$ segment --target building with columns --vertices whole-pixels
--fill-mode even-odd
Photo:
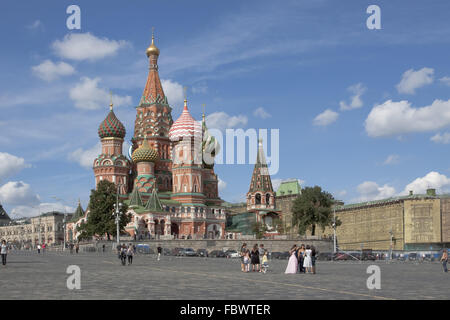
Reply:
[[[93,162],[93,167],[96,185],[103,180],[107,180],[119,186],[120,199],[128,205],[132,220],[126,227],[126,231],[137,238],[223,238],[225,234],[226,209],[223,205],[218,193],[218,178],[214,171],[214,156],[218,151],[219,146],[215,138],[209,134],[203,114],[203,121],[196,121],[189,111],[187,98],[185,98],[183,111],[175,123],[172,118],[172,109],[162,87],[158,71],[158,59],[161,51],[155,46],[153,34],[152,41],[146,52],[149,62],[149,70],[147,80],[139,104],[136,108],[136,117],[133,136],[131,140],[130,160],[123,153],[123,144],[126,133],[125,127],[116,116],[111,101],[109,113],[99,126],[98,132],[102,147],[102,152]],[[70,222],[67,227],[68,237],[76,239],[78,235],[76,228],[82,222],[89,218],[89,207],[83,214]],[[204,154],[208,154],[212,161],[205,161]]]

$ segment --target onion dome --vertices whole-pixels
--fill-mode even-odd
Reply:
[[[151,57],[149,56],[154,55],[159,56],[160,53],[159,49],[155,46],[154,41],[154,35],[152,31],[152,42],[150,46],[148,47],[146,51],[147,57]]]
[[[113,105],[111,102],[110,107],[110,111],[108,115],[105,119],[100,125],[98,131],[100,138],[113,137],[121,138],[123,139],[125,137],[126,131],[124,126],[119,120],[114,113],[113,109]]]
[[[132,155],[132,159],[134,163],[143,162],[156,162],[159,158],[157,153],[154,149],[150,147],[146,138],[146,136],[141,146],[134,151]]]
[[[172,141],[176,141],[181,140],[185,137],[193,137],[197,139],[201,140],[202,136],[202,127],[199,122],[198,122],[193,118],[188,110],[187,105],[187,101],[185,98],[184,103],[184,107],[182,112],[180,116],[173,124],[169,132],[169,139]]]

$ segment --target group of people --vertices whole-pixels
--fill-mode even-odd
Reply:
[[[121,261],[122,265],[126,265],[128,259],[128,265],[131,265],[133,261],[133,257],[136,252],[136,247],[132,244],[130,243],[128,247],[124,244],[120,245],[119,244],[117,248],[118,250],[118,257]]]
[[[315,261],[316,263],[316,249],[312,246],[302,244],[299,248],[295,243],[289,252],[290,255],[287,267],[285,271],[286,274],[307,273],[315,274],[316,272]]]
[[[246,243],[243,243],[240,251],[241,263],[241,268],[242,272],[250,272],[250,265],[252,266],[251,271],[256,272],[266,273],[269,266],[268,263],[267,251],[265,249],[263,244],[255,244],[251,250],[248,249]]]

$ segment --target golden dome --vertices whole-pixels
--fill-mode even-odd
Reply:
[[[146,136],[141,146],[134,151],[132,155],[132,159],[134,163],[143,162],[155,162],[159,159],[158,154],[154,149],[150,147],[147,141]]]
[[[152,41],[151,45],[147,48],[146,53],[149,58],[151,56],[149,55],[154,55],[159,56],[160,51],[159,50],[155,45],[154,42],[154,35],[152,31]]]

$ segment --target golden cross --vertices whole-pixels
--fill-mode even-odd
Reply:
[[[184,100],[187,101],[187,86],[185,86],[184,88],[183,86],[184,96]]]
[[[112,100],[113,94],[112,96],[112,92],[110,89],[110,110],[114,109],[113,108],[113,104]]]

